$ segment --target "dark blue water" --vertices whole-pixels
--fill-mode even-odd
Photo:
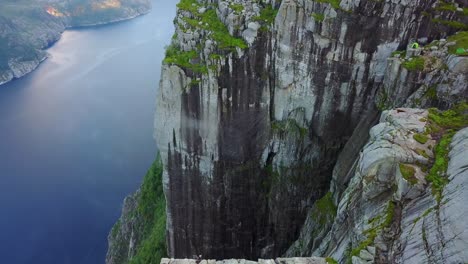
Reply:
[[[41,264],[92,263],[104,263],[107,246],[107,234],[120,214],[123,197],[137,189],[155,156],[156,148],[152,137],[155,96],[160,74],[160,65],[164,51],[173,31],[172,20],[175,14],[175,3],[164,3],[155,0],[152,13],[130,21],[101,27],[66,31],[59,42],[49,49],[51,57],[34,72],[26,77],[0,87],[0,263],[16,264],[27,263]]]

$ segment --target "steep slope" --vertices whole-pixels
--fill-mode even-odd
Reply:
[[[468,210],[463,202],[466,197],[467,172],[468,128],[456,131],[468,125],[468,105],[465,103],[445,112],[418,109],[400,108],[383,113],[379,124],[373,127],[370,132],[370,138],[360,155],[354,174],[337,207],[336,218],[325,236],[309,235],[323,231],[318,220],[324,213],[312,211],[299,239],[289,250],[287,255],[330,255],[344,263],[366,263],[371,260],[380,263],[463,263],[468,260],[468,256],[465,251],[468,240],[464,218],[468,214]],[[310,243],[315,239],[319,239],[317,243]]]
[[[181,0],[175,21],[176,31],[163,63],[155,120],[155,136],[164,166],[162,182],[167,204],[167,249],[170,257],[181,258],[199,256],[208,259],[242,258],[251,259],[276,257],[285,254],[289,256],[331,255],[343,262],[349,260],[361,261],[357,256],[367,235],[363,225],[371,213],[382,216],[374,220],[380,231],[394,222],[394,217],[383,217],[387,211],[403,210],[399,200],[391,198],[396,184],[404,181],[390,169],[400,165],[393,160],[381,169],[388,169],[369,191],[379,197],[374,203],[359,195],[351,199],[350,193],[361,193],[363,174],[356,175],[357,168],[377,170],[372,162],[365,165],[359,154],[363,147],[374,146],[368,141],[370,128],[378,121],[382,110],[404,106],[425,108],[433,106],[446,109],[468,97],[466,51],[457,51],[466,48],[466,32],[454,33],[466,28],[465,9],[456,7],[464,3],[428,1],[337,1],[319,0],[249,1]],[[400,144],[413,144],[414,140],[407,142],[412,128],[423,131],[427,121],[419,121],[428,111],[407,109],[401,123],[410,128],[393,128],[371,133],[371,141],[391,133],[404,133]],[[417,161],[432,164],[429,147],[406,146],[409,156],[401,160],[406,167]],[[372,229],[368,255],[401,258],[392,247],[399,237],[392,237],[383,254],[373,241],[381,234]],[[426,46],[415,49],[407,48],[414,38]],[[385,113],[381,120],[392,119],[400,110]],[[420,188],[405,188],[427,193],[427,185],[421,184]],[[355,215],[355,220],[347,222],[347,214]],[[366,212],[369,207],[376,212]]]
[[[203,1],[183,0],[179,5],[174,38],[163,67],[156,116],[155,135],[165,167],[164,176],[164,188],[168,204],[168,247],[170,256],[184,257],[201,254],[208,258],[242,257],[250,258],[278,256],[284,252],[298,235],[310,206],[327,192],[333,169],[339,153],[361,120],[365,126],[358,127],[365,132],[375,120],[374,96],[385,86],[385,72],[391,52],[404,47],[413,38],[432,38],[441,34],[439,25],[421,12],[432,12],[435,1],[386,2],[368,1],[319,2],[309,1],[256,2],[246,1]],[[400,76],[403,83],[410,83],[405,91],[408,95],[418,89],[416,81],[426,76],[422,71],[407,71],[406,76]],[[457,19],[454,11],[436,15]],[[397,103],[397,98],[387,92],[386,100]],[[445,28],[450,33],[455,29]]]
[[[0,85],[13,79],[21,77],[35,69],[41,62],[47,58],[47,53],[43,51],[59,39],[63,31],[68,27],[87,26],[108,23],[132,18],[148,12],[151,7],[150,0],[130,0],[126,1],[114,0],[74,0],[70,1],[58,0],[41,0],[37,1],[27,0],[2,0],[0,4]]]

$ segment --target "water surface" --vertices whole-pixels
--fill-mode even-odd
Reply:
[[[173,31],[172,20],[175,14],[175,3],[154,1],[152,13],[133,20],[106,26],[66,31],[61,40],[47,51],[52,55],[37,70],[23,78],[0,87],[0,262],[16,264],[28,263],[51,264],[81,263],[85,264],[104,263],[107,246],[107,233],[120,214],[122,200],[128,194],[136,190],[155,156],[156,147],[152,137],[154,105],[164,47],[169,41]]]

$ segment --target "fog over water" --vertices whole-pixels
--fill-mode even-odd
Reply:
[[[153,10],[150,14],[125,22],[105,26],[65,31],[61,40],[48,50],[51,56],[37,70],[23,78],[0,87],[0,249],[1,263],[21,264],[26,263],[52,264],[81,263],[85,264],[104,263],[107,246],[107,235],[113,224],[119,218],[123,198],[137,189],[155,157],[156,147],[152,136],[156,92],[160,75],[160,66],[164,53],[164,47],[170,40],[173,30],[172,21],[175,15],[175,1],[153,1]]]

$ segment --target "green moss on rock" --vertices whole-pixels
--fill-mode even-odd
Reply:
[[[314,20],[321,22],[323,21],[325,17],[324,14],[316,13],[312,13],[312,18],[313,16]]]
[[[414,139],[418,142],[422,144],[425,144],[429,139],[426,135],[418,133],[417,133],[413,135],[413,139]]]
[[[411,60],[406,61],[402,63],[402,66],[408,70],[411,71],[420,71],[424,70],[425,63],[425,59],[423,57],[419,56],[420,57],[412,57]]]
[[[458,130],[468,126],[468,103],[462,102],[451,109],[444,111],[440,111],[436,109],[429,109],[429,117],[430,125],[429,132],[440,138],[434,149],[435,160],[426,177],[427,181],[431,183],[433,193],[439,203],[441,202],[443,189],[449,181],[447,177],[446,172],[448,167],[450,146],[453,137]]]
[[[399,164],[400,171],[404,179],[408,181],[409,183],[413,185],[418,183],[418,181],[416,177],[415,176],[415,170],[412,166],[404,164]]]

